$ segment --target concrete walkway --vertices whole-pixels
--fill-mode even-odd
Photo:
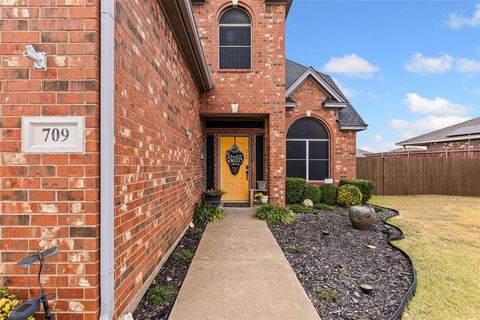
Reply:
[[[320,319],[317,313],[265,222],[252,218],[253,210],[249,209],[225,209],[227,214],[224,220],[208,225],[193,260],[171,313],[169,320],[235,320],[239,319],[252,320],[301,320]]]

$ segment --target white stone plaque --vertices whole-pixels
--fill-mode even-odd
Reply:
[[[78,116],[41,116],[37,117],[22,117],[22,151],[26,153],[84,153],[84,131],[85,133],[84,117]]]
[[[333,179],[325,179],[324,182],[326,184],[333,184]]]

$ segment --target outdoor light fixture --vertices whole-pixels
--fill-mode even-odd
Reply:
[[[237,6],[238,4],[238,0],[232,0],[232,4],[233,6]]]
[[[47,70],[46,52],[37,52],[32,45],[25,45],[26,51],[23,52],[23,56],[33,61],[34,61],[34,70],[38,70],[45,71]]]
[[[232,113],[237,113],[238,111],[239,104],[237,103],[232,103],[231,106],[232,109]]]

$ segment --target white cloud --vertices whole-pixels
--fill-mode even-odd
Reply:
[[[346,97],[349,98],[353,97],[358,96],[359,92],[357,89],[354,89],[347,86],[342,82],[335,78],[333,78],[334,81]]]
[[[418,52],[411,56],[410,61],[405,65],[405,69],[410,72],[423,74],[442,73],[448,71],[452,69],[452,64],[454,59],[450,55],[446,54],[436,57],[427,57],[422,54]]]
[[[383,141],[383,136],[379,134],[373,134],[372,137],[373,140],[377,142],[379,142]]]
[[[480,73],[480,61],[469,59],[464,58],[460,58],[456,60],[456,63],[455,68],[458,72],[467,73]]]
[[[343,57],[335,57],[331,58],[323,68],[323,71],[328,72],[342,74],[346,76],[365,78],[371,78],[374,73],[380,71],[380,68],[371,64],[371,63],[355,54],[348,55],[344,55]]]
[[[465,116],[451,115],[443,115],[439,116],[435,115],[431,115],[417,120],[412,121],[408,121],[403,119],[393,119],[389,121],[391,127],[401,135],[402,139],[406,139],[449,126],[458,123],[469,120],[470,118]]]
[[[451,13],[447,22],[447,24],[450,28],[455,29],[459,29],[465,26],[475,27],[476,26],[480,26],[480,3],[475,5],[475,10],[473,16],[469,17],[463,16],[465,15],[460,15],[457,13]]]
[[[369,90],[368,95],[371,100],[378,100],[378,96],[372,91],[370,91]]]
[[[404,102],[410,111],[414,113],[434,114],[453,115],[465,115],[469,113],[469,108],[462,105],[453,103],[444,98],[438,97],[433,98],[435,99],[430,99],[422,97],[416,93],[407,93]]]

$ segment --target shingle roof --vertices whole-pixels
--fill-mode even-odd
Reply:
[[[339,122],[342,127],[363,127],[367,125],[353,107],[348,101],[348,100],[338,87],[330,76],[315,70],[318,75],[326,82],[330,85],[335,92],[342,97],[347,101],[347,106],[339,110]],[[286,58],[286,89],[290,88],[294,84],[296,80],[302,76],[305,72],[309,68]]]
[[[397,143],[396,145],[404,146],[409,145],[427,145],[432,142],[463,140],[468,139],[470,135],[468,134],[458,135],[453,132],[460,132],[457,130],[464,128],[480,125],[480,117],[466,121],[441,129],[428,133],[419,136],[403,141]],[[471,135],[480,135],[475,132],[471,132]],[[469,132],[467,128],[466,132]]]

